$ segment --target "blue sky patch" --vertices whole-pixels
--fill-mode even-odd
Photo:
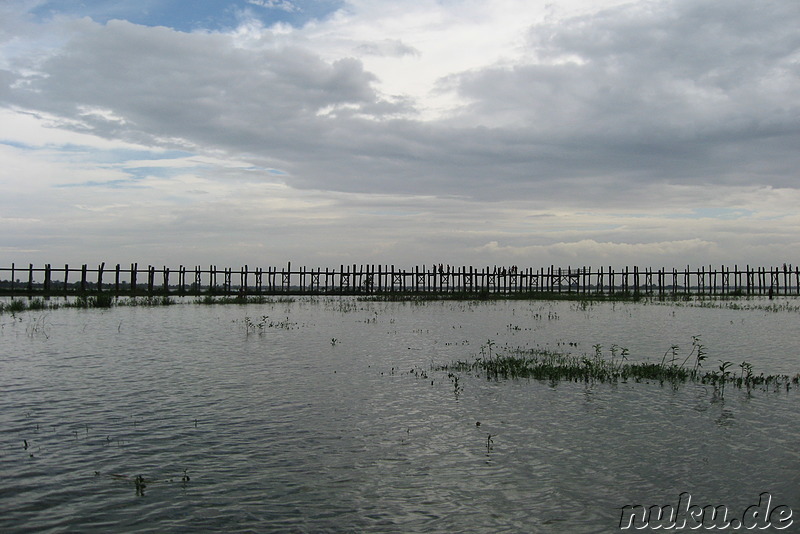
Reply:
[[[79,17],[88,17],[101,24],[113,19],[119,19],[146,26],[163,26],[186,32],[196,30],[226,30],[237,26],[242,19],[255,18],[267,26],[279,23],[301,26],[313,19],[323,19],[338,9],[343,3],[339,0],[195,0],[189,2],[182,0],[85,0],[80,2],[69,0],[48,0],[37,6],[32,13],[44,21],[55,15],[69,15]]]

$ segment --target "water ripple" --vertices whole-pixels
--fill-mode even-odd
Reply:
[[[103,311],[62,309],[47,315],[47,337],[26,335],[24,321],[0,329],[0,509],[0,529],[6,532],[110,531],[121,525],[138,532],[230,531],[235,532],[607,532],[616,528],[622,505],[674,503],[681,492],[690,491],[698,501],[743,510],[763,491],[800,510],[796,473],[800,473],[797,391],[728,391],[721,400],[704,386],[684,385],[676,390],[653,383],[598,384],[495,381],[463,374],[457,388],[446,373],[431,370],[432,364],[477,357],[492,339],[496,347],[539,346],[592,353],[594,344],[627,346],[641,358],[660,359],[668,347],[698,333],[716,357],[745,358],[770,373],[799,368],[797,339],[784,335],[792,318],[755,311],[660,307],[634,304],[579,307],[572,303],[512,302],[371,303],[348,299],[300,299],[295,302],[226,307],[183,305],[164,308],[117,308]],[[248,329],[246,319],[276,318],[272,326]]]

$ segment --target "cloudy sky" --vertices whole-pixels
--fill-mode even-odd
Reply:
[[[800,3],[796,0],[550,0],[350,0],[4,0],[0,2],[0,265],[56,263],[253,266],[337,266],[341,263],[566,266],[776,265],[800,262]]]

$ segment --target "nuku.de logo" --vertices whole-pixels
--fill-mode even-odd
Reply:
[[[620,530],[635,529],[707,529],[760,530],[771,528],[782,531],[793,524],[792,516],[794,511],[787,505],[773,505],[771,493],[764,492],[759,495],[759,502],[746,508],[739,517],[733,517],[725,505],[712,505],[700,506],[692,503],[692,497],[687,491],[679,494],[678,505],[654,505],[647,507],[640,505],[626,505],[622,507],[619,526]]]

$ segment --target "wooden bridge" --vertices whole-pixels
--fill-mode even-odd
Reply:
[[[519,268],[515,266],[457,267],[440,264],[401,269],[386,265],[341,265],[339,269],[302,267],[293,269],[290,262],[286,267],[250,268],[246,266],[237,269],[199,266],[171,268],[131,264],[129,268],[118,265],[109,268],[103,263],[94,268],[44,265],[38,268],[32,264],[22,267],[13,264],[9,267],[0,267],[0,296],[68,296],[109,292],[116,296],[176,295],[225,295],[232,296],[294,294],[437,294],[545,296],[563,294],[617,296],[645,296],[674,297],[688,295],[748,296],[753,295],[800,295],[800,268],[784,265],[780,267],[707,267],[678,269],[625,267],[621,269],[582,267]]]

